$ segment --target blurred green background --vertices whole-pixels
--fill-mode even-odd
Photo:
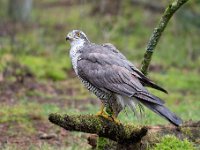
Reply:
[[[118,0],[74,0],[1,0],[0,5],[0,115],[0,149],[84,149],[88,149],[92,148],[87,144],[87,134],[77,133],[70,133],[48,122],[48,114],[53,112],[68,113],[90,113],[95,114],[100,107],[100,103],[95,96],[89,93],[80,83],[73,72],[69,56],[70,44],[65,42],[65,37],[70,30],[79,29],[85,32],[90,40],[95,43],[104,43],[109,42],[113,44],[131,61],[140,68],[146,45],[154,28],[158,22],[165,8],[171,1],[147,0],[126,0],[122,1]],[[188,2],[172,17],[155,50],[152,60],[149,73],[149,77],[154,81],[168,90],[169,94],[167,95],[151,89],[149,90],[166,101],[166,105],[184,120],[200,120],[200,47],[200,1],[194,0]],[[168,122],[146,109],[144,118],[139,122],[131,111],[127,109],[119,115],[121,121],[136,124],[154,125],[157,124],[167,124]]]

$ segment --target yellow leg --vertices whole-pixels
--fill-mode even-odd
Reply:
[[[100,111],[98,111],[96,115],[98,116],[102,116],[105,115],[104,109],[105,107],[103,103],[101,103],[101,106]]]
[[[113,112],[111,115],[110,115],[104,111],[105,106],[104,105],[102,102],[101,107],[99,113],[98,111],[96,115],[98,116],[105,117],[103,118],[107,119],[111,121],[115,121],[114,122],[119,125],[120,123],[120,122],[114,114]]]
[[[119,120],[118,118],[117,120],[117,118],[113,113],[112,116],[109,117],[113,120],[111,121],[113,121],[117,124],[120,125],[121,124]]]

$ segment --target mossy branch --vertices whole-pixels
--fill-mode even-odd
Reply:
[[[146,76],[148,72],[148,68],[150,64],[153,53],[154,50],[160,38],[168,23],[170,19],[173,15],[182,5],[188,1],[189,0],[175,0],[167,7],[158,24],[154,30],[150,38],[146,48],[146,51],[143,58],[141,70]]]
[[[100,137],[103,137],[108,138],[119,143],[135,143],[141,140],[141,138],[147,134],[147,129],[146,127],[142,127],[142,128],[131,125],[127,125],[117,124],[112,121],[106,119],[102,117],[94,115],[69,115],[65,114],[65,115],[54,114],[50,114],[49,119],[51,122],[62,127],[67,130],[72,131],[79,131],[89,133],[96,134]]]
[[[194,122],[190,121],[186,122],[180,127],[176,127],[172,125],[148,126],[140,126],[117,124],[112,121],[106,119],[102,117],[99,117],[95,115],[68,115],[66,114],[62,115],[54,113],[49,115],[49,121],[69,131],[80,131],[86,133],[96,134],[100,137],[98,141],[98,136],[93,137],[93,145],[91,146],[97,147],[96,143],[100,144],[103,140],[103,145],[104,149],[107,146],[113,149],[128,149],[126,148],[135,149],[146,149],[149,145],[153,145],[159,142],[162,137],[169,134],[175,136],[181,140],[186,138],[195,143],[198,143],[200,138],[199,129],[200,131],[200,122]],[[109,138],[111,140],[105,140]]]

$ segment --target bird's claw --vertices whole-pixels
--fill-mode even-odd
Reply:
[[[103,116],[104,118],[108,115],[103,111],[100,111],[96,113],[96,116]]]
[[[120,125],[121,124],[119,120],[113,115],[111,115],[111,116],[107,114],[104,112],[100,112],[102,111],[98,112],[96,115],[99,117],[102,117],[117,124],[118,125]]]
[[[120,119],[118,119],[114,116],[110,116],[110,117],[114,123],[115,122],[118,126],[119,125],[121,124],[119,120]]]
[[[106,113],[104,110],[104,108],[105,108],[103,104],[102,103],[101,108],[99,112],[97,112],[96,116],[105,118],[106,119],[116,123],[118,125],[120,125],[121,124],[119,120],[117,119],[113,113],[111,114]]]

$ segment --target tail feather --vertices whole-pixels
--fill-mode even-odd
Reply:
[[[180,126],[182,123],[182,122],[181,118],[180,118],[173,113],[167,108],[163,105],[160,105],[153,103],[141,100],[140,101],[140,102],[153,111],[157,114],[163,117],[176,126]]]
[[[154,96],[154,95],[147,92],[136,92],[138,93],[134,93],[133,97],[135,97],[144,101],[145,101],[157,104],[162,105],[165,103],[163,100],[156,96]]]
[[[157,85],[151,81],[148,82],[144,83],[144,85],[158,90],[163,92],[167,94],[169,93],[163,88]]]
[[[132,69],[142,78],[138,78],[142,84],[142,85],[150,87],[156,89],[165,93],[168,94],[168,93],[165,89],[160,86],[156,84],[145,76],[144,74],[135,68],[132,67]]]

